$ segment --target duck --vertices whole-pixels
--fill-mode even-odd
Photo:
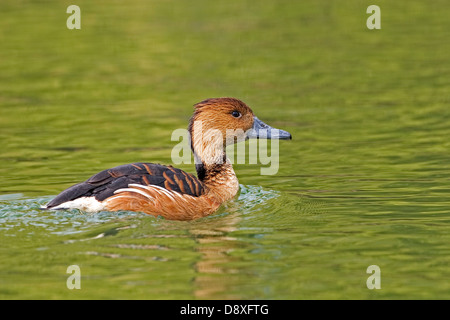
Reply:
[[[234,198],[239,190],[239,183],[231,162],[226,155],[226,146],[249,139],[272,139],[289,140],[293,138],[289,132],[273,128],[257,118],[250,107],[242,101],[235,98],[226,97],[222,98],[209,98],[194,105],[194,111],[188,126],[191,150],[193,154],[197,176],[169,165],[141,162],[122,165],[101,171],[83,182],[75,184],[63,191],[40,209],[47,210],[63,210],[76,209],[89,213],[105,211],[125,211],[142,212],[157,217],[159,216],[169,220],[192,220],[204,217],[216,212],[222,204]],[[231,140],[229,132],[233,133]]]

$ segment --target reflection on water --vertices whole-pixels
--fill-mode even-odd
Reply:
[[[213,297],[221,297],[224,299],[235,299],[244,298],[238,293],[233,289],[239,286],[240,277],[249,277],[248,272],[243,272],[234,265],[239,265],[239,258],[232,256],[233,250],[238,247],[245,247],[245,242],[233,236],[233,232],[239,229],[239,224],[244,214],[253,212],[252,210],[258,211],[256,207],[279,195],[276,191],[265,191],[259,187],[241,185],[241,192],[238,200],[225,208],[227,214],[220,219],[210,219],[209,223],[199,224],[195,224],[189,231],[195,238],[198,245],[196,250],[202,254],[201,258],[197,262],[195,266],[198,274],[195,278],[195,289],[194,294],[195,298],[206,299]],[[223,275],[217,278],[217,274]]]

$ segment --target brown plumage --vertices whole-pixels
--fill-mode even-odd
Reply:
[[[149,163],[135,163],[120,166],[97,173],[86,181],[75,185],[62,192],[42,209],[61,209],[76,208],[90,212],[105,210],[112,211],[126,210],[140,212],[175,220],[190,220],[206,216],[216,211],[222,203],[231,199],[237,194],[239,187],[237,178],[230,162],[226,157],[225,146],[245,139],[258,137],[256,129],[267,130],[272,129],[255,117],[252,110],[243,102],[234,98],[215,98],[202,101],[195,105],[194,113],[189,123],[188,129],[191,136],[191,145],[196,163],[197,177],[171,166]],[[278,139],[291,139],[290,134],[281,130]]]

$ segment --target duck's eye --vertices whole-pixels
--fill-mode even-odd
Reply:
[[[241,117],[241,113],[237,111],[234,111],[230,114],[234,117],[237,118]]]

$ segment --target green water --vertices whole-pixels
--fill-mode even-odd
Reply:
[[[1,1],[0,11],[0,299],[450,299],[450,186],[450,59],[450,4],[443,0],[429,2],[416,0],[401,4],[390,1],[346,1],[340,4],[326,1],[220,1],[94,1],[75,1],[81,9],[81,30],[66,29],[68,1]],[[234,96],[248,103],[263,122],[292,132],[293,141],[280,141],[280,163],[277,175],[260,175],[261,164],[234,165],[242,188],[239,197],[219,210],[217,214],[192,222],[167,221],[131,212],[87,214],[71,211],[48,212],[37,209],[64,189],[106,168],[138,161],[171,164],[171,149],[178,143],[170,140],[173,129],[186,128],[193,104],[209,97]],[[381,7],[381,30],[366,29],[366,8],[372,3]],[[380,266],[381,289],[368,290],[366,283],[369,265]],[[79,265],[81,273],[81,289],[67,289],[69,265]],[[183,164],[177,167],[194,173],[193,165]]]

